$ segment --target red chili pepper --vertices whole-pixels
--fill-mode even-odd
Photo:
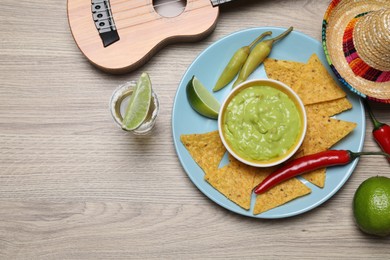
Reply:
[[[347,164],[351,162],[362,155],[383,155],[389,158],[390,154],[385,153],[381,152],[360,152],[356,153],[348,150],[329,150],[321,152],[315,154],[304,156],[294,160],[290,161],[283,166],[272,173],[264,179],[261,183],[256,186],[254,190],[255,194],[260,194],[265,192],[280,183],[296,176],[305,173],[318,169],[326,167],[339,165],[343,165]]]
[[[365,105],[367,110],[374,125],[374,128],[372,132],[375,140],[382,150],[382,151],[386,153],[390,153],[390,126],[384,123],[378,121],[375,117],[367,101],[365,101]],[[389,162],[390,162],[390,158],[387,158]]]

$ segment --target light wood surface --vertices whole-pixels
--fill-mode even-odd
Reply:
[[[244,217],[228,211],[208,199],[190,181],[177,158],[172,139],[171,116],[173,101],[180,80],[186,69],[202,50],[225,35],[249,27],[294,25],[295,29],[320,40],[322,19],[329,1],[303,0],[279,0],[237,1],[220,8],[220,15],[214,32],[200,42],[169,45],[154,56],[146,65],[131,73],[123,75],[110,75],[98,70],[89,63],[76,46],[69,29],[66,12],[66,1],[54,0],[2,0],[0,50],[0,259],[197,259],[220,258],[245,259],[388,259],[390,254],[390,240],[368,236],[360,232],[354,224],[351,205],[354,192],[362,181],[374,175],[390,175],[390,166],[383,157],[362,158],[350,179],[335,196],[314,210],[295,217],[277,220],[263,220]],[[124,132],[114,124],[108,109],[108,101],[114,89],[125,81],[137,78],[143,70],[148,72],[160,97],[161,110],[152,137],[137,137]],[[390,105],[374,104],[375,113],[381,121],[390,123]],[[368,119],[364,151],[379,150],[371,135],[372,124]]]

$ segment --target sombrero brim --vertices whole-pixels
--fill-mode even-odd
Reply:
[[[350,90],[364,98],[366,98],[380,102],[386,103],[390,103],[390,81],[379,82],[368,80],[362,77],[356,76],[350,67],[346,59],[343,49],[343,39],[345,31],[349,23],[355,18],[370,12],[386,8],[390,8],[390,0],[333,0],[328,7],[323,19],[322,38],[323,46],[328,63],[342,84],[349,88]]]

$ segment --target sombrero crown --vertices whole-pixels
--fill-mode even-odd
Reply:
[[[385,82],[390,81],[390,9],[381,9],[383,10],[374,11],[356,19],[357,21],[352,20],[349,25],[353,28],[352,37],[352,43],[349,47],[344,44],[344,53],[348,55],[346,58],[351,68],[357,76],[360,76],[368,80],[380,82]],[[346,31],[344,37],[347,42],[350,36],[349,36]],[[353,58],[350,57],[352,53]]]
[[[390,9],[384,9],[375,11],[368,14],[357,23],[353,34],[356,49],[363,61],[375,69],[385,72],[385,71],[390,72]]]

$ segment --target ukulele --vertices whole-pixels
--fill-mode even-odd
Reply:
[[[159,50],[171,42],[198,41],[214,30],[219,11],[218,5],[233,0],[168,0],[160,4],[155,0],[68,0],[67,7],[69,25],[74,39],[78,47],[91,63],[103,71],[116,74],[128,72],[137,68],[145,63]],[[163,16],[156,11],[158,7],[179,2],[184,5],[180,14],[171,17]]]

